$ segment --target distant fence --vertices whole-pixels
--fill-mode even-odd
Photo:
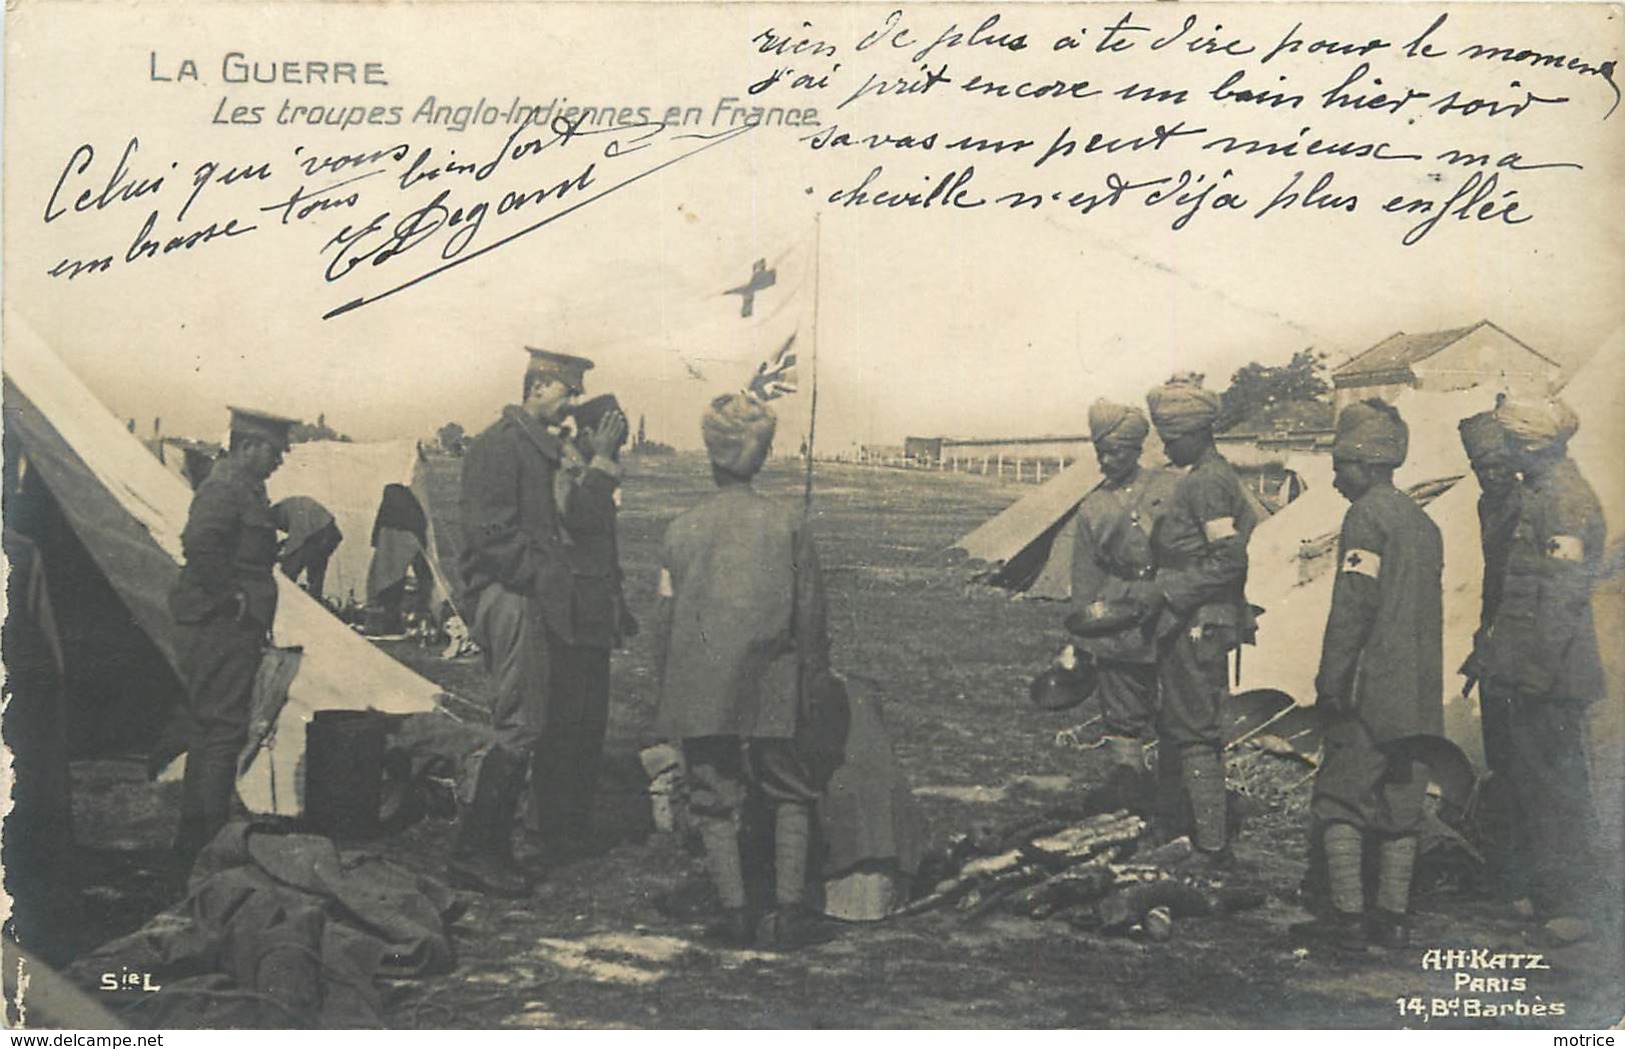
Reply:
[[[897,453],[894,449],[882,452],[862,449],[818,457],[818,461],[865,466],[875,469],[891,469],[938,473],[959,473],[992,477],[1020,483],[1042,484],[1076,462],[1078,457],[1065,455],[1011,455],[992,452],[974,455],[958,453],[946,448],[941,459]],[[1286,469],[1280,455],[1265,463],[1244,462],[1233,464],[1242,481],[1272,513],[1302,493],[1302,485]]]
[[[841,453],[820,460],[866,466],[877,469],[894,469],[941,473],[961,473],[993,477],[1023,483],[1042,484],[1076,461],[1076,457],[1060,454],[1049,456],[1037,455],[1019,456],[994,453],[974,455],[945,450],[943,458],[934,459],[891,452],[858,451]]]

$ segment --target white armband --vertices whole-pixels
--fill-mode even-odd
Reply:
[[[1559,535],[1552,538],[1548,544],[1548,556],[1558,560],[1577,563],[1583,561],[1584,551],[1582,540],[1575,536]]]
[[[1203,523],[1202,527],[1206,540],[1211,543],[1238,535],[1234,517],[1221,517],[1209,520]]]
[[[674,597],[674,590],[672,577],[668,569],[662,568],[659,575],[657,587],[657,596],[664,598],[670,598]]]
[[[1380,577],[1381,557],[1372,551],[1360,549],[1349,549],[1343,556],[1340,567],[1340,571],[1366,575],[1374,580]]]

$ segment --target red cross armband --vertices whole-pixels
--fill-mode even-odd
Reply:
[[[1372,579],[1379,579],[1382,558],[1374,552],[1362,549],[1348,549],[1343,556],[1338,570],[1342,572],[1364,575]]]
[[[1559,535],[1552,537],[1547,546],[1548,556],[1556,560],[1574,563],[1582,562],[1584,555],[1583,541],[1577,536]]]

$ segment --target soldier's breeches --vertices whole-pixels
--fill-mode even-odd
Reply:
[[[1222,748],[1224,740],[1220,717],[1220,704],[1227,693],[1226,678],[1228,649],[1208,640],[1192,637],[1189,629],[1183,629],[1159,642],[1156,672],[1159,709],[1157,719],[1158,735],[1163,746],[1185,747],[1203,745],[1216,749]]]
[[[206,844],[229,819],[235,787],[237,758],[246,742],[253,687],[263,651],[263,631],[256,625],[219,615],[199,625],[182,627],[182,655],[187,675],[192,730],[182,792],[182,837],[190,849]]]
[[[530,756],[547,722],[546,693],[548,682],[549,655],[546,629],[528,597],[507,591],[499,585],[491,585],[480,594],[470,632],[480,646],[486,670],[491,675],[495,690],[492,723],[497,745],[517,756]]]
[[[1107,734],[1141,740],[1149,738],[1154,730],[1157,705],[1157,670],[1155,665],[1108,662],[1100,662],[1097,666],[1099,676],[1097,688],[1104,727]]]
[[[1376,745],[1367,729],[1354,717],[1340,717],[1330,723],[1324,732],[1324,757],[1316,776],[1310,810],[1318,821],[1346,823],[1361,830],[1387,834],[1412,834],[1420,827],[1427,782],[1426,770],[1411,762],[1391,764]]]

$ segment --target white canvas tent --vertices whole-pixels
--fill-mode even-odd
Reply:
[[[140,629],[179,677],[175,631],[165,603],[182,559],[180,535],[186,520],[192,492],[119,423],[37,335],[14,316],[8,318],[3,362],[6,429],[59,504],[69,524]],[[441,690],[358,637],[279,573],[279,603],[273,639],[280,646],[302,646],[303,658],[272,738],[239,781],[239,792],[252,810],[293,814],[300,808],[305,726],[317,710],[370,708],[394,714],[434,710]]]
[[[272,503],[298,494],[315,499],[332,513],[344,538],[328,563],[324,595],[342,602],[352,597],[358,604],[368,605],[379,589],[405,577],[406,563],[394,562],[381,575],[374,567],[373,529],[388,490],[394,485],[415,502],[425,524],[424,554],[434,577],[433,610],[453,600],[453,590],[437,554],[425,463],[411,440],[371,443],[321,441],[296,444],[266,484]]]
[[[1444,539],[1444,677],[1440,687],[1446,700],[1446,733],[1475,760],[1483,753],[1474,702],[1461,700],[1458,669],[1469,653],[1480,610],[1482,555],[1476,512],[1478,492],[1456,430],[1460,418],[1493,408],[1497,391],[1488,385],[1450,393],[1407,392],[1395,403],[1411,428],[1411,455],[1396,475],[1397,485],[1437,496],[1426,504]],[[1267,609],[1259,622],[1257,647],[1246,649],[1238,691],[1274,688],[1305,705],[1315,702],[1313,686],[1332,589],[1332,551],[1347,503],[1327,484],[1316,485],[1257,529],[1250,547],[1249,599]],[[1625,515],[1625,485],[1616,461],[1625,423],[1620,399],[1625,388],[1625,335],[1616,335],[1603,346],[1567,387],[1563,396],[1583,422],[1569,449],[1601,500],[1609,527],[1610,549],[1617,548]]]
[[[1076,510],[1081,500],[1101,482],[1100,470],[1092,455],[1085,456],[959,540],[952,549],[964,552],[978,567],[978,580],[1012,590],[1032,598],[1065,600],[1070,594],[1072,553]]]

